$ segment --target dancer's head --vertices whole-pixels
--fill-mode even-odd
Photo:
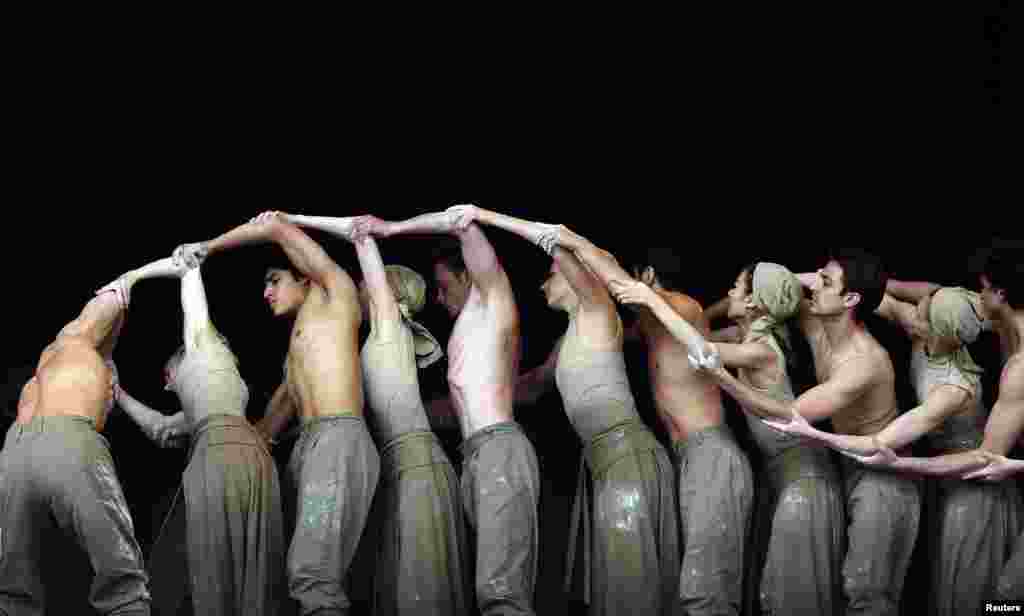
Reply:
[[[199,333],[197,344],[201,346],[205,352],[223,354],[231,359],[234,364],[238,365],[238,359],[231,349],[227,339],[217,330],[211,326]],[[185,357],[187,347],[183,344],[171,355],[165,363],[163,373],[165,390],[173,390],[179,377],[180,367]]]
[[[541,285],[541,290],[549,307],[559,310],[570,312],[574,310],[579,301],[578,297],[564,274],[557,265],[557,261],[552,260],[551,265]]]
[[[396,264],[391,264],[384,267],[388,284],[402,313],[406,318],[410,318],[422,310],[425,305],[427,296],[427,284],[420,274],[408,267]],[[368,315],[369,297],[365,279],[359,283],[359,299],[364,318]]]
[[[728,317],[732,319],[747,317],[755,319],[767,316],[779,323],[786,321],[796,313],[802,296],[802,289],[798,279],[784,266],[767,262],[756,262],[745,267],[739,274],[729,295]]]
[[[812,288],[812,297],[810,303],[810,313],[820,316],[837,316],[848,314],[856,321],[862,321],[880,305],[885,293],[888,277],[879,258],[860,249],[835,249],[825,264],[817,273],[817,279]]]
[[[267,302],[272,313],[276,317],[294,317],[303,304],[311,286],[311,280],[294,267],[288,258],[282,254],[265,269],[263,298]]]
[[[985,259],[978,276],[981,293],[983,316],[993,320],[1000,320],[1015,309],[1019,309],[1024,306],[1024,272],[1020,262],[1020,255],[1005,249],[997,249],[990,252]]]
[[[472,285],[472,281],[461,253],[461,248],[458,244],[445,241],[440,245],[433,258],[433,270],[435,282],[437,289],[435,297],[436,301],[445,308],[452,319],[456,318],[461,312],[468,298]]]

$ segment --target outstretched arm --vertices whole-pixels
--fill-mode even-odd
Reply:
[[[603,283],[593,275],[575,254],[563,248],[552,247],[549,253],[581,302],[581,309],[592,312],[596,309],[607,314],[609,310],[614,311],[614,307],[607,289]],[[468,206],[460,212],[461,216],[460,222],[464,224],[471,218],[480,223],[501,228],[539,245],[545,236],[553,227],[552,225],[528,221],[473,206]]]
[[[511,288],[506,274],[492,246],[480,228],[473,222],[477,208],[470,205],[454,206],[443,212],[425,214],[401,222],[390,222],[368,217],[364,232],[383,237],[406,234],[450,234],[456,236],[460,242],[463,260],[473,284],[485,299],[491,292],[500,289],[506,291],[511,298]]]
[[[165,415],[147,406],[125,392],[119,385],[115,385],[115,394],[117,403],[142,430],[147,437],[161,447],[180,447],[187,443],[188,437],[187,420],[183,412],[172,415]]]
[[[645,306],[663,324],[670,334],[686,346],[688,354],[698,362],[708,359],[717,353],[714,345],[709,344],[705,338],[690,322],[700,322],[701,311],[696,302],[674,297],[673,304],[641,282],[630,279],[626,281],[612,280],[610,287],[617,300],[625,304]]]
[[[275,243],[279,245],[296,269],[325,289],[332,290],[339,284],[353,285],[351,281],[318,243],[297,227],[285,221],[279,212],[265,212],[245,224],[241,225],[202,245],[202,254],[209,255],[247,245],[266,243]]]
[[[947,418],[963,406],[970,395],[966,390],[952,386],[939,386],[932,391],[924,403],[902,414],[878,433],[873,435],[857,435],[835,434],[818,430],[809,425],[801,416],[794,415],[789,422],[777,421],[768,421],[769,425],[786,432],[797,434],[817,440],[838,451],[863,456],[872,456],[884,448],[894,450],[903,448],[939,426]]]
[[[817,422],[831,417],[837,413],[855,403],[873,382],[874,374],[870,361],[858,358],[846,362],[829,380],[810,389],[791,403],[782,402],[741,382],[720,366],[709,370],[723,388],[749,411],[762,417],[789,420],[794,417],[794,412],[811,422]]]
[[[933,294],[942,288],[941,285],[929,282],[904,281],[896,280],[889,278],[886,284],[886,293],[897,300],[916,305],[920,300]]]

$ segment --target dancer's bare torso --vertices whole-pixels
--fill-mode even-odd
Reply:
[[[643,310],[640,314],[640,327],[647,346],[651,388],[658,414],[673,441],[687,438],[691,434],[700,430],[722,424],[723,413],[720,389],[713,379],[694,370],[687,358],[687,347],[671,335],[657,319]],[[708,336],[708,325],[701,308],[696,301],[682,293],[658,290],[659,294],[682,316],[704,335]]]
[[[506,280],[501,288],[492,290],[486,302],[474,284],[465,305],[455,322],[448,347],[449,362],[448,377],[452,401],[464,437],[493,424],[513,420],[513,402],[520,357],[520,334],[518,311],[511,290]]]
[[[830,380],[845,363],[856,361],[861,368],[874,371],[873,385],[867,388],[855,403],[841,410],[832,417],[832,424],[837,433],[855,435],[871,435],[879,432],[897,416],[898,412],[895,394],[895,374],[889,354],[865,329],[855,331],[851,339],[842,350],[833,349],[820,320],[812,316],[803,316],[798,320],[811,348],[818,384]]]
[[[26,383],[22,390],[16,421],[20,424],[28,424],[35,416],[80,416],[92,419],[97,427],[102,427],[106,417],[113,404],[113,373],[96,350],[87,341],[75,336],[61,336],[42,352],[35,376]]]
[[[350,414],[363,415],[363,394],[358,347],[358,329],[360,321],[360,311],[354,286],[350,290],[346,285],[336,292],[337,297],[329,297],[326,291],[314,283],[293,324],[285,367],[287,392],[303,419]]]

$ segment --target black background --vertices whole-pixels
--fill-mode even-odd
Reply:
[[[685,290],[706,304],[724,295],[742,264],[771,259],[799,271],[817,267],[827,245],[862,246],[883,256],[893,276],[976,286],[966,273],[969,258],[996,235],[1020,240],[1018,173],[1001,150],[1011,140],[1002,114],[1014,98],[1007,74],[1006,2],[989,2],[983,7],[985,36],[978,54],[976,16],[944,18],[876,13],[783,16],[717,15],[595,24],[566,21],[532,37],[498,34],[482,54],[489,33],[475,30],[468,40],[397,49],[308,41],[283,50],[283,42],[243,33],[237,47],[178,39],[172,33],[138,31],[126,45],[84,35],[80,45],[48,45],[44,36],[28,45],[9,85],[4,220],[5,422],[41,350],[102,284],[187,242],[211,238],[268,208],[313,215],[375,214],[393,220],[466,202],[526,218],[566,224],[630,264],[644,262],[648,247],[669,247],[676,258]],[[232,343],[253,396],[249,415],[256,417],[279,379],[288,326],[271,318],[261,298],[263,248],[246,248],[213,259],[203,268],[213,320]],[[161,388],[161,364],[180,342],[182,321],[176,281],[158,280],[138,284],[116,358],[125,388],[155,408],[177,410],[177,400]],[[147,550],[184,463],[184,452],[154,448],[124,414],[116,414],[106,429],[140,540]],[[549,261],[536,247],[498,230],[487,230],[513,282],[522,315],[524,370],[543,360],[565,320],[545,307],[537,287]],[[542,457],[548,503],[569,500],[577,446],[555,394],[518,413]],[[381,243],[386,261],[411,265],[426,274],[429,241],[401,238]],[[642,353],[631,347],[631,380],[641,406],[650,411]],[[883,324],[876,331],[900,368],[906,366],[906,342]],[[345,242],[312,233],[358,279],[353,252]],[[443,364],[420,374],[426,398],[445,391]],[[443,341],[450,324],[433,305],[423,318]],[[563,504],[543,522],[549,538],[565,532]],[[559,549],[545,557],[541,586],[558,577]],[[977,358],[994,370],[992,346],[981,343]],[[900,384],[905,409],[911,401],[905,381]]]

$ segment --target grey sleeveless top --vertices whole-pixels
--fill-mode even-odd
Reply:
[[[409,327],[403,322],[397,340],[382,342],[373,341],[372,335],[364,344],[360,354],[367,409],[382,446],[399,436],[409,432],[430,430],[419,387],[413,335]]]
[[[768,344],[777,356],[782,374],[778,381],[762,387],[756,386],[750,379],[747,370],[743,369],[738,370],[740,380],[752,388],[767,395],[776,400],[784,402],[791,402],[795,400],[795,396],[786,366],[786,358],[774,336],[754,333],[750,332],[744,339],[743,343],[754,342],[762,342]],[[800,444],[802,440],[798,435],[788,434],[778,431],[764,424],[756,415],[752,414],[745,409],[744,413],[753,439],[764,455],[770,458],[796,445]]]
[[[968,379],[953,361],[931,362],[923,344],[911,354],[910,376],[919,403],[923,403],[934,388],[940,385],[952,385],[966,390],[972,394],[962,409],[950,416],[939,426],[925,436],[926,442],[935,452],[956,452],[975,448],[981,445],[987,412],[983,405],[982,388],[979,379]]]
[[[556,381],[569,420],[582,440],[587,441],[621,422],[632,420],[640,421],[627,376],[624,354],[621,348],[614,350],[595,350],[582,347],[576,325],[576,319],[572,318],[560,347],[556,369]]]
[[[224,414],[244,417],[249,398],[249,391],[236,366],[230,351],[218,340],[205,339],[192,351],[187,351],[179,367],[173,388],[177,394],[191,426],[213,414]]]

